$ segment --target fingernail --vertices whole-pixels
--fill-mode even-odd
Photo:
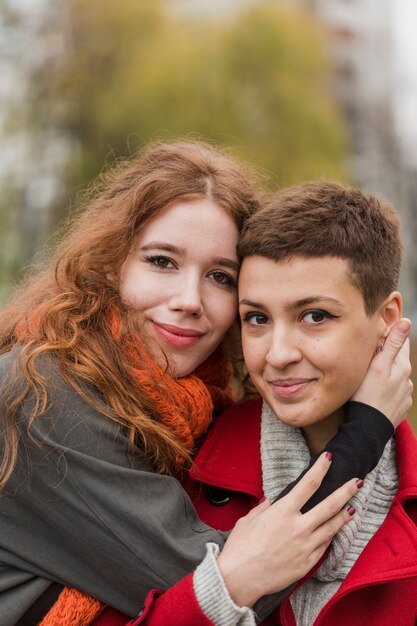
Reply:
[[[355,481],[358,488],[359,489],[363,486],[364,482],[362,479],[358,479]]]
[[[333,456],[333,454],[332,453],[327,451],[325,454],[326,458],[330,461],[332,460]]]
[[[353,506],[349,506],[347,510],[348,514],[352,517],[355,514],[356,510]]]
[[[399,331],[400,332],[406,334],[410,330],[410,326],[411,324],[409,320],[402,320],[398,323],[397,328]]]
[[[263,495],[259,500],[259,504],[263,503],[266,499],[265,495],[264,497]]]

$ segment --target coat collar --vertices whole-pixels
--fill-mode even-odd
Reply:
[[[395,436],[399,487],[388,514],[382,525],[371,539],[348,575],[341,590],[345,592],[367,583],[371,580],[375,583],[401,578],[415,577],[417,573],[417,440],[408,422],[404,421],[397,429]]]
[[[260,498],[263,494],[260,449],[262,399],[258,399],[236,404],[223,414],[213,426],[204,444],[195,459],[195,466],[190,471],[191,477],[198,481],[215,486],[245,493]],[[399,474],[399,489],[395,500],[403,507],[407,500],[417,498],[417,440],[408,422],[404,421],[396,430],[397,465]]]
[[[399,491],[407,493],[409,489],[415,496],[417,489],[417,440],[408,421],[404,421],[397,429],[396,434],[397,464],[399,475]]]
[[[195,466],[191,468],[190,474],[193,479],[214,486],[246,493],[259,499],[263,496],[260,450],[261,415],[262,399],[257,399],[234,405],[220,417],[211,430],[195,459]]]

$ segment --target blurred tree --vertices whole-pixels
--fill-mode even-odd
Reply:
[[[37,83],[36,78],[39,73],[45,73],[45,68],[53,68],[58,59],[57,51],[62,49],[62,33],[56,26],[61,18],[51,0],[37,0],[36,4],[26,5],[19,0],[0,0],[0,184],[2,192],[0,196],[0,300],[4,299],[10,289],[10,284],[26,264],[40,248],[56,222],[53,210],[61,200],[64,192],[62,170],[67,161],[70,150],[69,136],[59,136],[48,111],[56,104],[41,82]],[[47,92],[43,98],[38,97],[41,92]]]
[[[276,173],[280,185],[319,176],[344,177],[345,138],[341,121],[329,88],[329,70],[323,50],[322,32],[306,15],[282,9],[278,3],[264,3],[237,15],[234,20],[210,22],[192,20],[168,12],[170,3],[163,0],[124,0],[121,4],[108,0],[63,0],[66,43],[62,61],[51,75],[50,67],[35,76],[41,101],[45,101],[45,94],[39,86],[45,85],[54,102],[59,102],[54,123],[78,141],[79,150],[73,154],[68,183],[73,188],[88,182],[99,172],[105,161],[134,150],[149,139],[193,133],[231,145],[260,167]]]
[[[280,184],[290,184],[301,180],[323,176],[339,178],[344,178],[343,158],[346,148],[342,125],[334,100],[329,89],[330,69],[324,53],[323,34],[318,25],[312,22],[307,15],[290,13],[281,9],[276,3],[258,7],[245,14],[233,25],[231,36],[226,39],[225,54],[229,87],[229,105],[235,124],[235,132],[243,144],[250,147],[255,161],[275,173]]]
[[[290,11],[276,2],[258,3],[228,20],[193,19],[177,10],[175,0],[88,0],[44,0],[43,27],[38,29],[38,55],[29,55],[26,96],[20,114],[15,108],[10,120],[23,120],[27,135],[33,138],[30,159],[33,168],[25,184],[26,192],[19,197],[35,203],[36,212],[29,205],[27,223],[33,223],[54,177],[62,182],[49,194],[48,219],[42,220],[49,230],[68,212],[68,193],[86,185],[100,172],[104,163],[133,152],[149,139],[170,138],[191,134],[205,137],[230,146],[240,155],[276,177],[272,184],[285,184],[320,176],[343,178],[346,143],[343,126],[329,87],[330,70],[324,52],[324,39],[319,27],[306,13]],[[45,180],[42,188],[33,184],[34,179]]]

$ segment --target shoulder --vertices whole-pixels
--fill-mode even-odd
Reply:
[[[405,419],[397,429],[395,435],[396,442],[397,464],[399,472],[400,482],[400,488],[414,490],[414,497],[417,497],[417,438],[409,422]]]
[[[53,354],[42,354],[37,360],[37,369],[42,379],[42,384],[46,392],[46,401],[43,409],[32,422],[31,418],[39,400],[33,390],[29,390],[19,407],[16,419],[25,446],[30,447],[32,455],[36,453],[34,441],[40,444],[40,453],[42,458],[52,454],[63,455],[80,454],[97,458],[128,467],[136,463],[128,452],[128,440],[123,426],[108,417],[111,411],[99,394],[94,388],[77,381],[77,385],[71,385],[60,369],[57,356]],[[19,389],[18,377],[24,382],[23,376],[19,376],[19,358],[21,350],[16,349],[1,356],[2,379]],[[16,382],[13,378],[16,371]]]
[[[217,419],[212,428],[212,432],[221,432],[234,431],[237,429],[255,428],[259,423],[262,407],[262,399],[260,398],[250,400],[236,403],[230,407]]]
[[[0,380],[14,382],[19,377],[23,379],[23,367],[29,355],[25,354],[22,346],[18,345],[11,350],[0,355]],[[44,353],[36,356],[36,368],[41,377],[52,387],[55,382],[63,383],[64,379],[59,369],[57,357],[52,353]]]
[[[19,356],[21,352],[21,348],[20,347],[4,353],[0,355],[0,379],[1,381],[5,380],[8,376],[14,369],[19,367]]]
[[[196,461],[220,456],[223,459],[227,458],[231,448],[235,451],[248,452],[254,447],[259,448],[260,434],[260,420],[262,405],[261,398],[253,400],[237,403],[231,407],[220,416],[212,426],[198,455]]]
[[[217,420],[195,458],[195,465],[190,471],[191,478],[207,484],[251,494],[259,498],[262,494],[262,478],[260,452],[260,431],[262,400],[258,399],[251,401],[239,403],[230,408]]]

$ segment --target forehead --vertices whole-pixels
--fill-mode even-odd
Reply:
[[[235,250],[237,242],[238,232],[237,226],[232,216],[216,203],[204,198],[199,199],[183,199],[172,202],[163,208],[154,216],[145,223],[135,238],[140,244],[144,241],[151,239],[157,241],[173,241],[184,247],[197,245],[204,248],[210,244],[228,248]]]
[[[259,256],[246,257],[242,264],[239,280],[239,298],[260,301],[268,301],[272,300],[284,306],[289,305],[296,301],[315,298],[331,298],[338,301],[344,306],[364,304],[362,293],[352,282],[350,263],[344,258],[328,256],[316,257],[296,256],[277,261],[272,260]]]

